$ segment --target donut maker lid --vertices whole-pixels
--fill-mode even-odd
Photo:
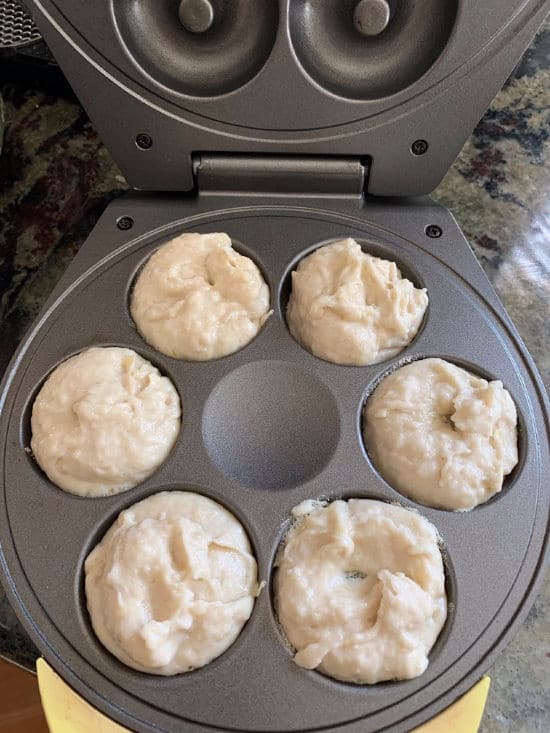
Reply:
[[[189,191],[194,189],[203,154],[235,156],[229,183],[246,178],[249,160],[266,155],[278,167],[281,190],[286,186],[278,156],[299,159],[304,167],[313,159],[310,175],[337,182],[338,175],[321,167],[324,159],[360,160],[363,171],[358,182],[369,195],[414,196],[427,194],[437,186],[496,92],[501,87],[548,11],[548,0],[427,0],[261,0],[94,0],[25,0],[36,23],[118,165],[133,188],[152,191]]]

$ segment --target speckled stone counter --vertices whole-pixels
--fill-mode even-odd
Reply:
[[[7,127],[0,168],[0,373],[5,367],[13,350],[69,261],[77,251],[107,203],[126,189],[126,184],[58,71],[14,62],[3,62],[3,82],[0,88],[4,99]],[[550,23],[546,24],[508,83],[470,138],[450,172],[434,194],[435,199],[453,211],[483,266],[536,361],[546,384],[550,388]],[[481,732],[486,733],[545,733],[550,730],[550,583],[548,579],[522,630],[491,670],[492,686]],[[32,667],[37,654],[0,589],[0,654],[27,667]]]

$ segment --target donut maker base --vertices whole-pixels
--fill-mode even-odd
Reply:
[[[437,714],[475,683],[521,624],[537,592],[548,538],[549,492],[548,407],[534,364],[450,213],[425,198],[396,202],[365,199],[359,195],[227,195],[211,189],[197,196],[130,194],[110,204],[23,341],[3,380],[0,407],[0,502],[1,570],[10,600],[44,657],[78,693],[104,713],[134,731],[165,731],[407,731]],[[293,507],[306,498],[368,497],[393,502],[421,511],[440,531],[446,567],[449,616],[424,675],[411,681],[362,686],[340,683],[296,665],[278,626],[272,600],[273,562]],[[83,590],[83,560],[121,510],[155,492],[170,489],[196,490],[223,504],[239,518],[249,534],[265,586],[239,639],[215,662],[187,674],[166,678],[137,673],[121,664],[104,649],[91,630]],[[368,395],[383,376],[408,361],[429,356],[442,357],[485,377],[501,379],[518,406],[520,462],[497,497],[468,513],[455,513],[419,506],[391,488],[373,467],[361,438],[361,413]],[[144,483],[125,493],[101,499],[83,499],[61,491],[47,480],[30,455],[30,415],[34,397],[50,371],[67,357],[93,345],[117,345],[134,349],[172,379],[183,400],[183,426],[169,459]],[[132,284],[141,266],[162,242],[183,231],[227,231],[239,251],[255,260],[270,286],[273,314],[252,343],[233,355],[208,363],[176,361],[146,345],[131,321],[128,305]],[[388,362],[361,368],[334,365],[308,354],[290,335],[284,317],[291,271],[303,256],[324,243],[349,236],[359,241],[368,252],[395,260],[405,275],[428,290],[430,302],[421,330],[409,347]]]

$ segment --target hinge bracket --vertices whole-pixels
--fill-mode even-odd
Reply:
[[[242,155],[199,153],[193,155],[193,170],[196,188],[199,194],[247,194],[251,195],[361,197],[365,194],[368,177],[368,160],[356,157],[304,156],[267,155]]]

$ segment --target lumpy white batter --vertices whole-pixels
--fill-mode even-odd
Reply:
[[[225,651],[235,640],[252,611],[256,595],[259,591],[256,562],[243,527],[233,515],[214,501],[195,493],[174,491],[156,494],[124,510],[85,561],[85,587],[88,608],[94,630],[101,642],[123,663],[135,669],[160,675],[172,675],[205,665]]]
[[[397,370],[384,379],[367,401],[364,417],[364,436],[368,452],[387,481],[399,491],[426,505],[453,510],[468,510],[485,501],[501,490],[504,476],[510,473],[518,461],[516,420],[516,409],[511,397],[500,381],[489,382],[441,359],[431,358],[414,362]]]
[[[89,349],[67,360],[55,369],[44,384],[33,405],[31,424],[32,430],[31,449],[38,463],[52,481],[64,490],[84,496],[102,496],[126,490],[145,480],[164,460],[173,446],[179,433],[181,409],[178,395],[171,381],[135,352],[127,348],[107,347]]]
[[[161,352],[175,358],[191,360],[208,360],[228,355],[242,348],[254,338],[270,314],[269,290],[255,262],[232,249],[230,237],[222,233],[201,234],[184,233],[160,247],[151,257],[139,275],[132,294],[131,313],[138,330],[146,341]]]
[[[298,521],[290,531],[278,559],[276,594],[278,617],[288,639],[296,651],[295,660],[302,667],[318,670],[336,679],[363,684],[414,678],[424,672],[428,664],[428,655],[444,624],[447,611],[444,570],[436,530],[428,521],[413,511],[373,500],[335,501],[329,505],[307,502],[293,510]]]
[[[334,363],[359,366],[376,363],[392,357],[406,347],[417,333],[428,303],[426,290],[417,288],[408,280],[403,278],[395,263],[365,253],[357,242],[349,238],[322,247],[301,261],[296,271],[292,273],[292,289],[287,311],[287,321],[292,334],[300,344],[316,356]]]

